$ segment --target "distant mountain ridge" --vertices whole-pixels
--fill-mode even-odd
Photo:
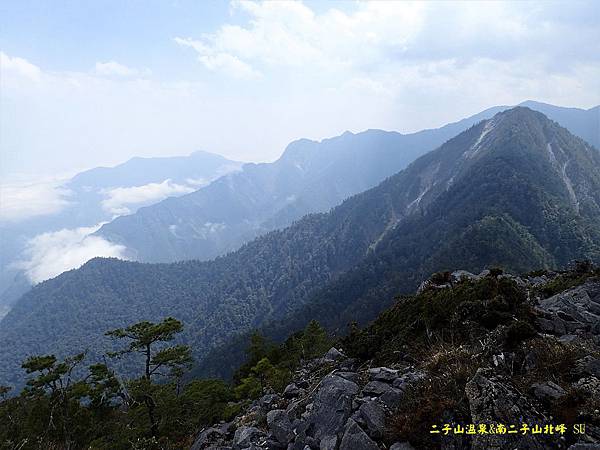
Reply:
[[[96,226],[100,223],[112,220],[116,214],[129,211],[134,212],[141,205],[146,205],[160,200],[152,197],[164,191],[166,195],[177,195],[197,189],[225,174],[240,168],[242,164],[208,152],[199,151],[187,156],[148,158],[135,158],[114,167],[101,167],[81,172],[60,186],[65,195],[65,206],[57,213],[10,221],[0,221],[0,234],[2,238],[2,246],[0,254],[0,319],[13,302],[32,286],[23,271],[14,266],[16,262],[25,258],[24,252],[28,244],[28,240],[39,234],[62,230]]]
[[[19,383],[18,363],[26,354],[51,352],[63,355],[79,349],[80,342],[110,329],[144,319],[155,320],[171,314],[185,322],[185,339],[200,360],[241,332],[279,320],[288,332],[308,318],[317,318],[330,327],[340,327],[352,320],[367,321],[388,305],[395,294],[413,291],[420,281],[434,271],[460,266],[473,272],[490,265],[501,265],[515,271],[563,265],[575,258],[600,259],[600,152],[541,114],[526,108],[515,108],[478,123],[372,189],[347,200],[327,214],[312,214],[283,230],[271,232],[228,255],[209,262],[188,261],[171,264],[149,264],[99,259],[41,284],[23,297],[0,325],[0,341],[7,343],[0,351],[0,356],[6,363],[0,369],[0,383]],[[90,354],[97,355],[111,345],[107,341],[97,341]]]
[[[357,134],[347,133],[319,142],[303,139],[293,142],[288,146],[279,160],[266,164],[246,164],[243,170],[216,181],[205,188],[187,195],[170,199],[140,210],[133,215],[121,217],[102,227],[96,234],[116,244],[126,246],[130,259],[146,262],[171,262],[190,259],[208,260],[236,249],[245,242],[274,229],[284,227],[308,213],[325,212],[347,198],[372,187],[386,178],[406,167],[412,161],[478,122],[509,107],[498,106],[484,111],[474,116],[439,128],[406,135],[378,130],[369,130]],[[561,107],[530,101],[525,103],[531,108],[542,111],[597,147],[600,143],[598,128],[600,108],[588,110]]]
[[[192,181],[197,185],[207,184],[213,179],[232,170],[238,169],[243,163],[231,160],[219,155],[204,151],[196,151],[188,155],[164,157],[135,157],[113,167],[98,167],[76,174],[64,187],[78,191],[87,186],[97,189],[121,187],[139,186],[168,179],[181,184]]]

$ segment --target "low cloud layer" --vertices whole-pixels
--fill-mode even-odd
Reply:
[[[36,236],[28,241],[23,260],[15,263],[15,267],[25,271],[26,275],[33,284],[55,277],[65,271],[77,268],[94,257],[110,257],[125,258],[125,246],[115,245],[100,237],[90,235],[100,228],[101,224],[91,227],[82,227],[74,229],[65,229],[55,232],[44,233]]]
[[[126,187],[120,187],[104,191],[103,194],[107,196],[107,199],[102,201],[102,206],[105,211],[114,215],[122,215],[131,213],[130,206],[136,209],[141,206],[155,203],[168,197],[192,192],[198,188],[176,184],[169,179],[160,183],[150,183],[142,186]]]
[[[17,222],[36,217],[58,213],[64,208],[69,205],[69,198],[70,192],[59,185],[55,182],[46,182],[48,183],[26,184],[10,184],[0,185],[0,222]]]

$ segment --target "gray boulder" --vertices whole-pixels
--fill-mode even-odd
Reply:
[[[295,383],[291,383],[285,388],[283,393],[286,398],[291,398],[296,397],[300,395],[302,391]]]
[[[385,429],[386,414],[384,409],[378,401],[371,401],[362,404],[358,411],[361,421],[365,425],[368,432],[371,437],[378,439],[382,437]]]
[[[226,435],[226,431],[218,427],[211,427],[202,431],[198,436],[196,440],[190,450],[199,450],[207,448],[208,444],[219,440],[224,439]]]
[[[580,332],[589,332],[596,335],[600,335],[600,282],[588,281],[582,285],[540,301],[536,309],[539,315],[537,323],[542,331],[560,336]]]
[[[335,361],[346,358],[345,357],[345,355],[334,347],[333,347],[324,355],[323,359],[326,361]]]
[[[555,383],[551,381],[540,383],[535,383],[530,387],[535,397],[543,401],[554,401],[563,397],[568,394],[565,390]]]
[[[485,369],[479,368],[475,375],[466,385],[465,392],[468,399],[473,423],[502,424],[535,423],[545,423],[549,420],[541,413],[516,389],[505,379],[495,375],[491,369]],[[532,450],[542,450],[548,447],[547,443],[541,435],[514,435],[510,438],[504,435],[484,434],[479,434],[472,437],[472,450],[479,450],[493,449],[500,450],[511,450],[515,448],[526,448]]]
[[[372,381],[373,380],[387,382],[391,382],[398,378],[398,370],[390,369],[386,367],[378,367],[376,368],[369,369],[369,375]]]
[[[258,442],[261,438],[265,438],[266,436],[264,432],[255,427],[241,426],[236,430],[233,441],[233,445],[234,449],[244,449]]]
[[[292,424],[285,410],[278,409],[280,410],[273,410],[267,413],[267,425],[269,430],[278,442],[288,444],[292,440],[294,436]]]
[[[336,372],[336,375],[348,380],[356,383],[359,379],[359,377],[358,373],[350,371],[339,371],[341,372]]]
[[[357,384],[333,374],[325,377],[316,393],[309,421],[313,428],[313,434],[315,438],[320,439],[326,436],[338,435],[342,430],[346,422],[352,411],[352,401],[354,396],[358,393],[359,389]]]
[[[260,398],[259,402],[262,407],[270,408],[280,400],[280,399],[279,395],[275,394],[267,394]]]
[[[378,396],[388,391],[392,388],[389,384],[379,381],[371,381],[364,387],[362,391],[363,395],[372,396]]]
[[[400,389],[395,388],[391,388],[391,389],[387,391],[378,398],[378,401],[384,405],[391,410],[397,409],[400,405],[404,396],[404,391]]]
[[[364,432],[356,422],[351,419],[349,419],[344,432],[339,449],[340,450],[379,450],[379,448],[375,442]]]
[[[336,448],[338,440],[337,436],[333,435],[331,436],[326,436],[321,439],[319,447],[319,450],[336,450]]]

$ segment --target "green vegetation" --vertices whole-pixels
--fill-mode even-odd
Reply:
[[[428,376],[415,384],[407,391],[399,408],[390,422],[389,442],[408,440],[418,448],[436,448],[440,446],[439,438],[429,433],[432,420],[438,419],[448,423],[467,423],[472,419],[465,391],[465,384],[473,378],[478,368],[493,366],[496,374],[502,376],[524,393],[528,392],[533,383],[551,380],[566,387],[572,379],[574,363],[588,353],[600,356],[595,345],[583,348],[580,343],[576,346],[551,337],[539,335],[536,330],[535,316],[530,305],[527,289],[509,277],[503,276],[501,271],[495,270],[480,280],[464,280],[442,289],[435,286],[449,282],[447,274],[437,273],[432,276],[432,286],[417,295],[399,297],[394,305],[363,330],[354,327],[341,342],[343,347],[350,355],[363,360],[373,360],[373,365],[414,364]],[[593,413],[598,407],[599,397],[572,390],[564,399],[550,400],[544,405],[559,423],[572,424],[582,420],[582,413],[589,423],[599,423]],[[564,271],[535,290],[530,290],[529,295],[566,289],[582,283],[588,278],[598,278],[598,269],[579,262],[574,270]],[[532,275],[544,275],[543,271]]]
[[[536,289],[536,293],[543,298],[546,298],[581,284],[589,279],[596,279],[600,278],[600,268],[593,267],[590,261],[577,261],[574,270],[561,272],[558,276]],[[538,275],[538,276],[547,274],[547,271],[538,271],[531,275]]]
[[[121,379],[111,367],[111,358],[104,364],[93,364],[84,369],[87,354],[83,353],[59,361],[54,355],[32,356],[22,363],[22,367],[30,377],[24,390],[17,397],[8,397],[9,387],[0,387],[0,449],[62,449],[119,450],[133,449],[156,450],[189,448],[201,427],[232,418],[250,401],[270,390],[282,391],[292,372],[303,359],[319,356],[331,346],[332,342],[318,322],[312,321],[304,331],[295,334],[279,346],[269,342],[259,333],[253,333],[247,349],[248,362],[239,368],[233,385],[214,379],[193,379],[183,382],[185,372],[191,365],[190,349],[182,345],[169,345],[183,330],[181,322],[170,317],[156,323],[145,321],[105,333],[115,339],[128,341],[126,347],[106,355],[112,358],[133,358],[139,365],[138,378]]]
[[[117,357],[136,352],[142,354],[144,358],[144,370],[141,377],[128,383],[131,397],[134,402],[145,406],[149,420],[150,434],[155,438],[158,434],[159,419],[156,415],[157,404],[156,399],[159,390],[153,380],[161,375],[165,376],[159,369],[169,369],[167,376],[176,380],[178,392],[179,390],[179,382],[186,368],[190,367],[192,360],[189,347],[181,345],[155,350],[157,344],[171,341],[176,333],[180,333],[183,328],[182,323],[170,317],[157,324],[145,321],[126,328],[113,330],[105,333],[109,336],[119,339],[130,339],[129,347],[118,352],[110,352],[110,356]]]
[[[241,397],[256,398],[264,393],[266,388],[281,392],[289,381],[292,372],[299,364],[303,360],[313,359],[322,355],[335,343],[327,334],[325,330],[318,322],[313,320],[306,327],[302,332],[295,333],[278,346],[270,342],[263,336],[256,332],[251,335],[251,344],[248,350],[249,360],[234,373],[234,382],[239,383],[236,391]]]
[[[0,348],[0,384],[22,387],[19,366],[26,355],[42,352],[64,357],[80,351],[82,341],[89,344],[89,358],[100,362],[105,348],[115,344],[108,338],[94,339],[109,329],[145,320],[158,321],[169,315],[180,318],[186,327],[177,342],[189,345],[200,368],[215,369],[214,361],[219,361],[219,375],[230,375],[237,365],[239,352],[225,352],[236,357],[229,361],[205,359],[215,349],[226,345],[236,336],[258,327],[279,342],[317,317],[329,331],[343,332],[353,320],[365,325],[390,304],[396,295],[412,293],[429,274],[459,268],[475,272],[497,265],[514,272],[564,267],[574,260],[586,258],[600,263],[600,154],[540,114],[524,108],[516,108],[495,116],[492,128],[475,153],[471,152],[489,121],[475,125],[374,188],[349,199],[326,214],[308,215],[288,228],[268,234],[223,257],[208,262],[188,261],[171,264],[143,264],[107,259],[94,259],[81,268],[40,284],[22,298],[0,326],[0,341],[11,343]],[[118,369],[134,374],[137,364],[124,360]]]
[[[353,355],[362,359],[375,359],[377,363],[385,364],[393,361],[398,350],[409,345],[408,353],[417,360],[433,348],[448,345],[459,346],[473,341],[500,326],[505,328],[505,338],[514,340],[515,334],[511,329],[518,323],[528,323],[531,317],[531,313],[526,303],[526,292],[512,280],[491,274],[483,279],[475,281],[465,280],[448,289],[430,288],[418,295],[398,298],[394,306],[380,315],[374,323],[362,331],[355,331],[342,341],[344,347]],[[435,280],[440,275],[433,275]]]

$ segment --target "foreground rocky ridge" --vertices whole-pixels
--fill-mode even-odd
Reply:
[[[231,422],[217,424],[200,432],[192,449],[219,449],[358,450],[430,448],[455,449],[600,449],[600,273],[586,266],[570,273],[543,273],[520,278],[493,271],[475,275],[462,271],[437,275],[422,285],[418,296],[402,300],[368,328],[341,340],[343,351],[333,348],[321,358],[304,362],[294,373],[290,384],[280,393],[268,392],[251,404]],[[406,319],[408,302],[434,302],[443,297],[455,334],[451,339],[438,340],[438,332],[448,332],[449,327],[426,328],[425,337],[429,341],[424,347],[417,331],[407,346],[389,333],[383,343],[374,344],[374,336],[390,332],[390,317],[397,323]],[[466,295],[473,291],[489,312],[503,310],[492,326],[486,318],[482,333],[477,318],[464,311],[476,306]],[[491,430],[506,428],[505,432],[471,433],[454,431],[470,424],[485,425]],[[365,339],[372,344],[365,359],[359,343]],[[552,432],[533,433],[532,428],[553,425]],[[573,426],[585,424],[585,434],[575,434]],[[564,432],[554,431],[554,426],[565,424]],[[470,330],[465,340],[462,329]],[[492,302],[508,304],[499,307]],[[465,297],[456,303],[456,296]],[[460,326],[454,319],[459,316]]]

